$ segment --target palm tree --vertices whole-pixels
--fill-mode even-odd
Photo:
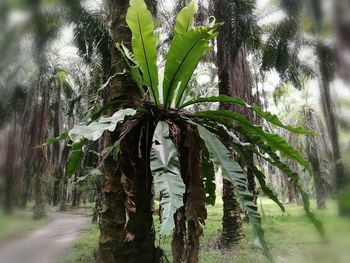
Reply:
[[[125,213],[127,202],[122,182],[122,172],[120,166],[120,162],[116,162],[112,156],[108,156],[103,162],[104,182],[102,192],[104,209],[101,214],[100,227],[100,237],[99,250],[97,258],[97,262],[111,262],[118,261],[122,262],[130,253],[135,254],[139,250],[134,250],[133,245],[125,244],[124,226],[127,220]],[[127,1],[107,1],[108,15],[109,24],[112,25],[111,31],[112,33],[110,44],[111,66],[110,74],[111,78],[109,86],[108,94],[105,99],[107,103],[113,105],[109,109],[109,114],[111,114],[119,109],[128,105],[135,105],[140,97],[133,81],[132,77],[129,73],[119,74],[127,68],[127,64],[124,60],[122,55],[115,47],[115,43],[119,42],[123,42],[125,46],[131,47],[131,32],[127,26],[125,17],[129,4]],[[153,225],[149,223],[147,224],[139,224],[145,228],[137,230],[142,236],[133,242],[135,247],[140,249],[140,251],[145,250],[151,251],[149,257],[154,256],[154,247],[154,235],[152,229]],[[118,140],[119,132],[113,132],[105,136],[103,143],[106,146],[113,146]],[[145,212],[144,219],[151,220],[152,214],[150,207],[145,206]],[[155,13],[155,1],[149,1],[148,5]],[[145,202],[149,204],[151,203],[152,196],[146,196]],[[116,103],[114,103],[122,100],[122,104]],[[137,141],[130,144],[137,144]]]
[[[338,192],[341,192],[348,183],[346,177],[343,163],[341,159],[341,151],[339,141],[337,118],[332,103],[332,98],[330,84],[334,77],[335,70],[334,65],[335,50],[324,41],[321,38],[325,24],[325,20],[322,5],[322,1],[316,0],[318,1],[312,1],[303,7],[304,9],[299,10],[294,14],[289,13],[289,15],[293,15],[296,19],[303,14],[302,11],[310,12],[312,24],[308,33],[312,36],[311,45],[313,46],[315,54],[317,58],[317,67],[316,71],[319,77],[319,86],[321,97],[321,102],[324,118],[327,124],[328,132],[332,146],[332,156],[335,169],[335,181]],[[342,207],[339,205],[339,213],[342,214]],[[305,2],[297,4],[302,7]]]
[[[256,99],[253,95],[253,88],[251,79],[250,68],[246,57],[247,47],[251,44],[255,45],[259,38],[258,25],[257,27],[255,16],[253,12],[255,6],[254,1],[223,1],[219,0],[214,2],[215,18],[226,23],[219,30],[220,33],[217,40],[217,60],[219,75],[219,93],[225,95],[233,97],[240,97],[250,104],[256,103]],[[223,194],[222,196],[224,205],[223,216],[222,240],[225,246],[238,242],[243,237],[239,203],[234,196],[234,190],[232,184],[223,178]],[[254,121],[254,115],[249,110],[241,109],[237,106],[222,103],[220,108],[243,113],[248,120]],[[248,170],[248,189],[255,196],[257,195],[255,187],[254,175]]]

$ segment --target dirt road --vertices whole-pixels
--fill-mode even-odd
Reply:
[[[85,228],[88,221],[88,218],[82,215],[76,215],[60,213],[53,213],[49,215],[50,221],[48,224],[29,233],[22,238],[17,239],[1,245],[0,248],[0,263],[49,263],[64,262],[64,259],[67,255],[74,244],[74,242],[77,237],[79,232]]]

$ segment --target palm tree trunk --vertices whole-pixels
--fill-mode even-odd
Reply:
[[[339,194],[347,186],[348,182],[346,177],[343,163],[341,160],[341,153],[340,148],[336,114],[334,112],[330,90],[330,78],[331,80],[330,72],[328,68],[327,55],[327,47],[324,47],[320,42],[317,46],[317,54],[319,61],[320,83],[319,87],[320,87],[321,100],[322,108],[325,120],[327,124],[329,134],[332,146],[332,153],[333,161],[335,169],[335,179],[336,187]],[[342,215],[344,211],[340,204],[342,202],[338,202],[339,206],[339,214]]]
[[[5,186],[4,207],[4,211],[9,214],[12,213],[13,207],[13,198],[14,184],[16,173],[16,160],[17,162],[16,153],[16,144],[17,122],[17,118],[16,113],[13,113],[12,120],[12,122],[10,126],[9,134],[9,138],[7,146],[7,157],[5,175]]]
[[[97,254],[97,262],[102,263],[130,262],[123,260],[127,251],[134,255],[131,245],[141,246],[138,237],[136,242],[129,242],[125,243],[124,228],[127,219],[125,213],[125,208],[126,195],[123,187],[121,165],[114,160],[112,156],[108,156],[103,164],[104,180],[102,191],[103,201],[103,209],[101,214],[100,229],[99,250]],[[139,94],[136,86],[129,73],[121,74],[127,67],[126,63],[120,53],[115,47],[115,43],[122,42],[129,48],[131,47],[131,32],[126,23],[125,19],[127,10],[129,6],[129,1],[125,0],[108,0],[107,5],[109,12],[109,23],[111,26],[112,37],[111,50],[111,70],[110,74],[112,77],[109,89],[106,95],[106,102],[115,99],[120,99],[125,102],[123,106],[132,105],[139,99]],[[117,131],[106,135],[103,139],[103,145],[108,146],[113,145],[119,138]],[[152,250],[151,246],[154,246],[154,237],[151,236],[146,240],[150,243],[148,249]],[[111,106],[110,114],[112,114],[120,108]],[[139,261],[129,261],[133,263]],[[125,153],[126,148],[122,149]],[[141,171],[135,171],[136,174]],[[148,229],[149,225],[144,228]]]
[[[75,172],[74,177],[72,193],[72,207],[78,207],[79,205],[79,201],[78,180],[80,172],[76,173]]]
[[[199,249],[199,239],[203,232],[202,225],[207,217],[207,212],[205,206],[205,191],[202,179],[200,173],[200,140],[197,129],[189,125],[185,126],[180,124],[179,126],[173,125],[170,130],[170,134],[178,152],[180,171],[181,175],[186,187],[185,193],[183,197],[184,205],[177,210],[174,216],[175,226],[172,243],[173,261],[175,263],[179,263],[183,262],[190,263],[198,263]]]
[[[62,188],[62,194],[60,200],[60,209],[58,209],[62,212],[67,210],[67,204],[68,190],[67,192],[68,181],[66,177],[63,181]]]
[[[30,174],[26,174],[26,170],[24,170],[24,181],[21,198],[20,202],[20,206],[23,210],[24,209],[27,207],[27,203],[30,196],[31,179],[32,175]]]
[[[244,99],[251,97],[246,94],[250,88],[248,85],[247,67],[244,55],[243,49],[240,50],[235,58],[231,58],[229,52],[226,47],[224,37],[219,34],[217,42],[218,50],[218,54],[219,86],[219,93],[230,96],[239,96]],[[240,207],[233,193],[233,187],[231,183],[223,179],[223,199],[224,205],[223,218],[222,222],[223,224],[222,237],[223,245],[228,246],[231,244],[236,243],[243,237],[242,229],[242,225],[240,213]],[[238,107],[222,104],[219,108],[228,109],[237,112],[242,111]],[[255,192],[255,184],[254,177],[249,177],[248,179],[251,191]],[[246,116],[251,120],[252,116]]]
[[[313,169],[313,179],[315,188],[317,208],[321,209],[325,208],[327,195],[326,188],[326,182],[322,179],[321,165],[321,161],[320,157],[322,154],[321,150],[322,148],[321,144],[322,144],[321,140],[317,140],[316,136],[310,135],[306,135],[306,154],[311,165]],[[305,105],[303,109],[304,121],[304,125],[305,129],[317,131],[320,130],[314,111],[306,105]]]
[[[153,141],[152,141],[155,128],[155,124],[151,121],[141,119],[139,125],[135,126],[123,139],[120,146],[120,168],[122,172],[121,179],[126,197],[125,202],[126,221],[123,233],[123,249],[124,257],[118,259],[118,262],[128,262],[132,263],[143,262],[148,263],[159,262],[160,253],[155,247],[155,235],[153,221],[153,178],[150,167],[150,152]],[[132,122],[127,122],[122,126],[128,129],[129,124],[133,126]]]
[[[220,30],[217,40],[217,61],[219,80],[219,93],[224,95],[240,97],[250,104],[256,103],[252,90],[251,77],[245,51],[245,46],[243,42],[233,50],[232,46],[227,44],[237,40],[231,40],[232,34],[227,27],[223,26]],[[230,200],[235,198],[232,192],[233,188],[231,183],[224,180],[223,185],[223,203],[224,201],[222,240],[224,246],[239,242],[238,241],[243,237],[240,210],[237,200]],[[226,23],[231,23],[230,19],[234,19],[235,14],[232,14],[232,17],[227,17],[226,11],[223,9],[223,2],[218,0],[214,2],[215,18],[219,21],[223,21]],[[254,116],[251,111],[247,110],[243,107],[239,107],[232,105],[221,104],[219,108],[233,111],[242,114],[251,121],[255,121]],[[249,191],[254,195],[254,199],[257,200],[257,194],[254,176],[252,172],[248,168],[247,178]]]
[[[232,183],[225,179],[223,179],[223,197],[222,195],[223,203],[223,210],[222,225],[223,225],[221,237],[221,242],[223,246],[228,247],[233,244],[237,243],[244,237],[242,229],[241,211],[240,206],[234,194],[234,189]]]
[[[45,205],[45,178],[47,175],[47,164],[48,160],[47,151],[47,147],[41,147],[35,149],[35,154],[33,159],[35,176],[34,178],[35,198],[35,204],[33,210],[33,217],[36,219],[42,218],[46,216]],[[47,138],[49,115],[49,90],[39,82],[39,86],[41,90],[41,96],[42,98],[35,107],[36,111],[34,110],[33,114],[34,120],[34,134],[31,135],[35,137],[34,138],[35,146],[42,144]]]
[[[308,154],[308,159],[310,162],[313,168],[313,176],[315,188],[316,196],[317,209],[324,209],[326,206],[326,198],[327,196],[325,188],[325,183],[323,179],[322,179],[319,159],[315,156]]]

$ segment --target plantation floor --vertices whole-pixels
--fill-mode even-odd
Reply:
[[[327,241],[323,242],[313,227],[303,213],[303,208],[295,205],[286,205],[287,212],[283,214],[274,203],[267,200],[258,200],[259,208],[263,215],[263,224],[265,231],[266,238],[272,250],[276,263],[350,263],[350,220],[338,218],[336,214],[335,204],[330,201],[327,205],[327,209],[322,211],[316,211],[317,216],[323,221],[326,231]],[[239,244],[226,251],[218,250],[217,241],[220,235],[222,211],[222,203],[219,202],[215,207],[209,206],[205,229],[201,244],[200,263],[230,263],[234,262],[245,263],[259,263],[266,262],[261,252],[254,244],[251,230],[249,225],[245,224],[244,228],[246,236]],[[64,262],[71,263],[94,263],[94,252],[96,251],[99,231],[97,225],[90,225],[86,231],[78,239],[72,252]],[[171,261],[170,248],[170,238],[164,238],[159,241],[160,246],[165,250],[169,260]]]
[[[7,263],[52,263],[66,257],[80,231],[84,229],[88,221],[87,217],[82,215],[61,213],[53,213],[49,215],[49,223],[21,237],[16,238],[12,240],[4,242],[0,245],[0,262]]]
[[[47,223],[48,219],[47,218],[38,220],[34,220],[32,217],[32,211],[26,211],[22,210],[20,211],[16,211],[10,215],[4,214],[0,211],[0,247],[2,243],[9,241],[9,239],[18,238],[23,235]]]

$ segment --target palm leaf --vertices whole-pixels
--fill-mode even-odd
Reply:
[[[324,229],[323,225],[315,216],[312,212],[310,208],[310,204],[309,200],[308,195],[303,188],[300,182],[300,180],[299,175],[295,172],[291,170],[289,166],[281,161],[280,158],[271,147],[265,145],[263,148],[263,151],[268,154],[268,158],[265,153],[265,155],[261,155],[259,156],[268,162],[272,165],[278,168],[288,176],[296,187],[300,193],[302,198],[304,210],[306,215],[311,222],[315,227],[321,236],[324,237]]]
[[[233,159],[232,155],[221,142],[218,138],[217,138],[209,131],[202,127],[198,126],[198,130],[202,139],[204,140],[211,154],[213,159],[222,167],[223,171],[223,177],[228,180],[233,184],[235,191],[236,196],[241,203],[243,208],[247,213],[255,235],[257,239],[259,245],[268,259],[273,262],[272,256],[265,240],[264,236],[264,232],[261,226],[261,217],[255,204],[253,195],[248,191],[247,186],[247,178],[239,164]]]
[[[157,37],[153,34],[154,28],[152,13],[148,10],[146,5],[143,0],[130,0],[130,6],[127,12],[126,19],[128,25],[132,32],[132,46],[135,57],[142,72],[144,82],[146,86],[150,88],[150,91],[156,104],[158,103],[159,96],[158,89],[158,72],[156,63],[157,59],[157,52],[156,47]]]
[[[69,157],[67,164],[67,175],[70,176],[77,172],[81,169],[81,165],[84,158],[83,146],[87,143],[87,140],[82,140],[72,144],[72,150]]]
[[[252,154],[256,154],[259,158],[261,154],[255,149],[253,145],[241,142],[234,133],[230,132],[225,126],[206,120],[195,119],[194,122],[199,125],[213,133],[217,135],[220,139],[220,140],[225,142],[225,147],[230,147],[239,155],[241,159],[245,164],[251,170],[258,181],[262,189],[263,193],[267,196],[279,206],[284,213],[285,209],[283,205],[279,200],[277,196],[272,189],[268,187],[265,180],[265,176],[255,165],[251,158],[248,157]]]
[[[231,97],[224,95],[218,95],[220,96],[215,96],[200,98],[193,99],[189,101],[188,101],[179,107],[179,109],[181,109],[193,104],[211,102],[218,102],[244,106],[254,111],[255,113],[269,122],[275,125],[283,128],[289,131],[300,134],[315,134],[315,132],[314,131],[306,130],[301,127],[293,127],[290,125],[286,125],[281,122],[277,115],[271,113],[267,111],[263,111],[259,106],[255,105],[251,106],[248,104],[242,99],[238,97]]]
[[[307,169],[310,170],[310,164],[303,157],[300,153],[291,146],[282,138],[279,135],[265,132],[260,126],[254,125],[242,115],[233,113],[233,112],[225,110],[220,110],[216,111],[205,111],[199,112],[194,115],[198,116],[205,117],[219,122],[223,124],[228,127],[232,127],[233,120],[236,124],[235,129],[239,132],[244,136],[248,136],[254,139],[253,142],[259,146],[269,145],[274,151],[280,151],[284,155],[290,157],[298,162]]]
[[[265,176],[252,162],[249,166],[249,168],[253,173],[257,179],[262,190],[265,195],[267,196],[278,205],[283,212],[285,212],[285,208],[278,198],[277,194],[268,186],[265,179],[267,178]]]

